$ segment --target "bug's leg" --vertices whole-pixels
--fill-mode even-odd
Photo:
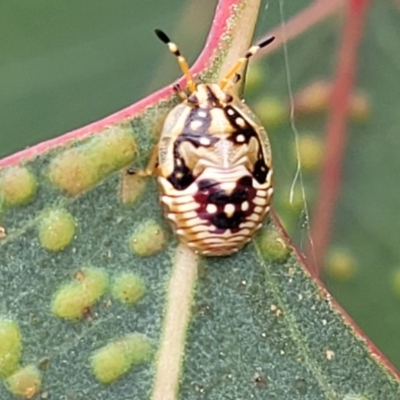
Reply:
[[[171,53],[176,56],[181,69],[186,79],[189,88],[191,92],[195,92],[196,88],[186,60],[181,54],[178,47],[175,43],[171,42],[168,36],[162,31],[158,29],[155,29],[155,32],[158,38],[167,45]]]
[[[147,165],[145,169],[142,170],[133,168],[134,167],[129,167],[126,171],[127,174],[132,175],[136,175],[142,177],[147,177],[153,175],[154,172],[156,168],[158,161],[158,149],[159,145],[158,144],[153,147],[153,148]]]
[[[223,90],[227,86],[236,75],[237,73],[240,69],[250,57],[254,55],[257,51],[271,43],[271,42],[276,38],[272,36],[263,41],[258,44],[251,47],[250,48],[245,55],[245,56],[240,58],[232,68],[220,82],[220,86]]]
[[[187,100],[187,96],[185,92],[182,89],[179,84],[175,84],[174,86],[173,84],[173,89],[176,94],[183,100]]]
[[[235,73],[235,75],[233,79],[232,80],[233,84],[234,84],[238,83],[241,79],[241,74],[237,73]]]

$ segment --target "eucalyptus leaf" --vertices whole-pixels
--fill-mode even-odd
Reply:
[[[16,396],[59,399],[258,399],[398,399],[400,395],[399,381],[372,350],[325,290],[308,272],[303,260],[275,218],[268,218],[256,239],[236,255],[222,258],[199,258],[179,244],[165,221],[159,205],[155,179],[132,177],[128,167],[143,168],[157,137],[156,132],[166,114],[178,101],[169,87],[102,121],[5,159],[1,164],[0,315],[0,398],[6,400]],[[202,80],[217,79],[250,45],[259,5],[258,1],[220,1],[209,39],[209,45],[194,67]]]

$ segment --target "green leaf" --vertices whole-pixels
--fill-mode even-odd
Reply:
[[[0,244],[0,366],[5,365],[0,374],[4,384],[0,389],[0,397],[6,400],[18,395],[30,397],[39,392],[52,398],[95,399],[249,399],[392,399],[400,397],[399,385],[394,375],[377,357],[320,284],[308,274],[301,257],[293,247],[276,220],[268,219],[256,240],[234,257],[200,259],[177,242],[162,216],[154,179],[142,180],[126,172],[127,166],[143,167],[156,140],[156,131],[165,115],[177,101],[168,87],[133,106],[99,122],[5,159],[0,163],[1,221],[4,232]],[[246,50],[250,43],[259,5],[257,1],[220,1],[206,50],[193,68],[204,79],[216,79]]]

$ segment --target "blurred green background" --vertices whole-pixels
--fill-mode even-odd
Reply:
[[[3,0],[0,10],[0,113],[1,117],[0,156],[4,156],[97,120],[133,103],[155,90],[171,83],[179,74],[175,60],[153,34],[154,27],[162,28],[177,42],[191,64],[202,48],[211,23],[216,0],[190,1],[89,0],[29,1]],[[331,249],[332,256],[323,277],[333,295],[371,339],[396,366],[400,369],[400,319],[399,315],[400,301],[400,190],[396,183],[400,173],[400,40],[400,5],[394,0],[378,0],[370,8],[360,53],[356,86],[364,91],[369,103],[363,121],[352,121],[349,126],[341,196],[337,205]],[[302,249],[309,243],[309,229],[302,201],[289,205],[289,189],[295,176],[294,133],[287,118],[288,76],[295,93],[317,79],[330,79],[335,72],[336,52],[340,39],[340,20],[335,18],[316,26],[300,37],[288,43],[289,65],[285,64],[283,52],[279,51],[253,65],[245,94],[249,104],[257,109],[266,123],[273,147],[276,176],[275,206],[285,225]],[[308,136],[323,144],[325,115],[321,114],[296,118],[300,139]],[[263,3],[256,35],[260,36],[281,22],[279,1],[270,0]],[[318,183],[318,161],[315,167],[303,172],[308,207],[311,217]],[[282,1],[285,21],[310,4],[310,0]]]

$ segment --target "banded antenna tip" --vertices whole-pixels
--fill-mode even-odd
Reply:
[[[170,40],[168,36],[162,31],[158,29],[155,29],[155,32],[158,38],[163,42],[167,44],[171,41]]]
[[[268,45],[274,41],[276,37],[272,36],[259,43],[258,45],[261,49],[262,48]]]

